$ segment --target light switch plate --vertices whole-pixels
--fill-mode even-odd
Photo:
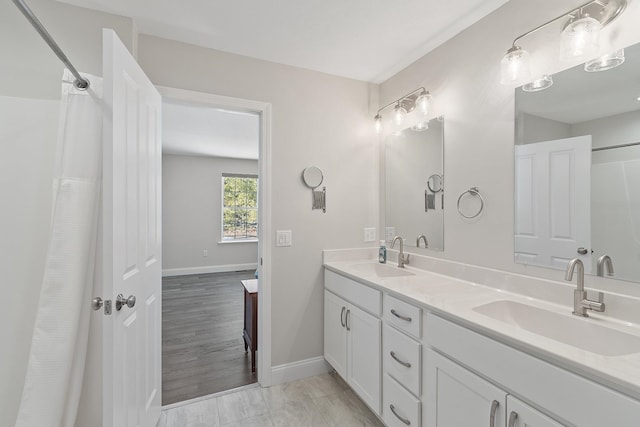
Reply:
[[[276,233],[276,246],[279,247],[292,246],[292,231],[290,230],[277,230]]]
[[[385,227],[385,240],[389,242],[392,241],[395,236],[395,227]]]
[[[365,227],[364,230],[364,242],[372,242],[376,241],[376,229],[373,227]]]

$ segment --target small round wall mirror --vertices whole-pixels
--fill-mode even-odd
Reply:
[[[302,177],[303,181],[308,187],[314,189],[321,185],[323,181],[323,174],[321,170],[317,167],[313,166],[309,166],[303,170]]]
[[[441,175],[437,174],[432,174],[428,179],[427,184],[428,188],[431,192],[436,193],[442,191],[443,184],[443,180]]]

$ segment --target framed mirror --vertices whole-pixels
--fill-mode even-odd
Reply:
[[[443,156],[444,132],[444,119],[440,117],[429,120],[427,129],[417,130],[410,128],[388,135],[385,140],[385,236],[388,241],[397,235],[404,238],[405,251],[417,253],[444,249],[443,211],[444,205]],[[417,240],[422,234],[426,239],[420,239],[420,248],[417,247]]]
[[[518,87],[515,94],[516,134],[515,139],[515,197],[514,250],[515,262],[566,270],[568,261],[574,258],[582,259],[587,274],[596,274],[598,261],[604,254],[611,257],[614,269],[613,278],[640,283],[640,43],[624,49],[625,61],[616,68],[598,72],[586,72],[583,64],[553,75],[553,86],[539,92],[525,92]]]

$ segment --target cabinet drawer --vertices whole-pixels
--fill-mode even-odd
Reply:
[[[421,394],[422,371],[421,366],[421,344],[399,331],[385,323],[383,330],[383,363],[384,371],[395,379],[419,398]]]
[[[359,307],[379,317],[381,308],[381,302],[382,296],[380,291],[340,275],[332,271],[325,269],[325,276],[324,281],[326,289]]]
[[[384,300],[384,312],[383,316],[386,322],[394,326],[419,339],[421,336],[421,325],[422,321],[421,316],[422,310],[414,305],[407,303],[389,295],[385,295]]]
[[[383,418],[386,425],[390,427],[405,427],[410,426],[415,427],[419,427],[421,422],[420,411],[420,401],[407,391],[388,375],[385,374],[383,381]]]

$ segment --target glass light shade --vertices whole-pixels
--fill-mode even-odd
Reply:
[[[599,37],[602,26],[599,21],[585,13],[585,15],[569,23],[562,32],[561,37],[561,58],[566,59],[589,58],[597,54],[599,46]]]
[[[585,63],[584,70],[588,72],[594,72],[605,71],[616,67],[623,64],[625,60],[624,49],[620,49]]]
[[[377,134],[380,134],[382,130],[382,117],[378,114],[374,117],[375,121],[375,130]]]
[[[533,80],[533,81],[522,86],[522,90],[526,92],[534,92],[543,90],[548,88],[553,85],[553,80],[551,76],[544,74],[540,78]]]
[[[529,53],[518,46],[513,46],[501,60],[501,78],[500,83],[504,85],[520,85],[530,81],[530,70]]]
[[[422,114],[426,116],[429,112],[431,104],[432,98],[432,96],[427,92],[423,93],[419,96],[418,97],[415,102],[416,109],[418,109]]]
[[[407,112],[399,103],[395,108],[393,115],[393,120],[396,125],[401,125],[403,122],[407,114]]]

